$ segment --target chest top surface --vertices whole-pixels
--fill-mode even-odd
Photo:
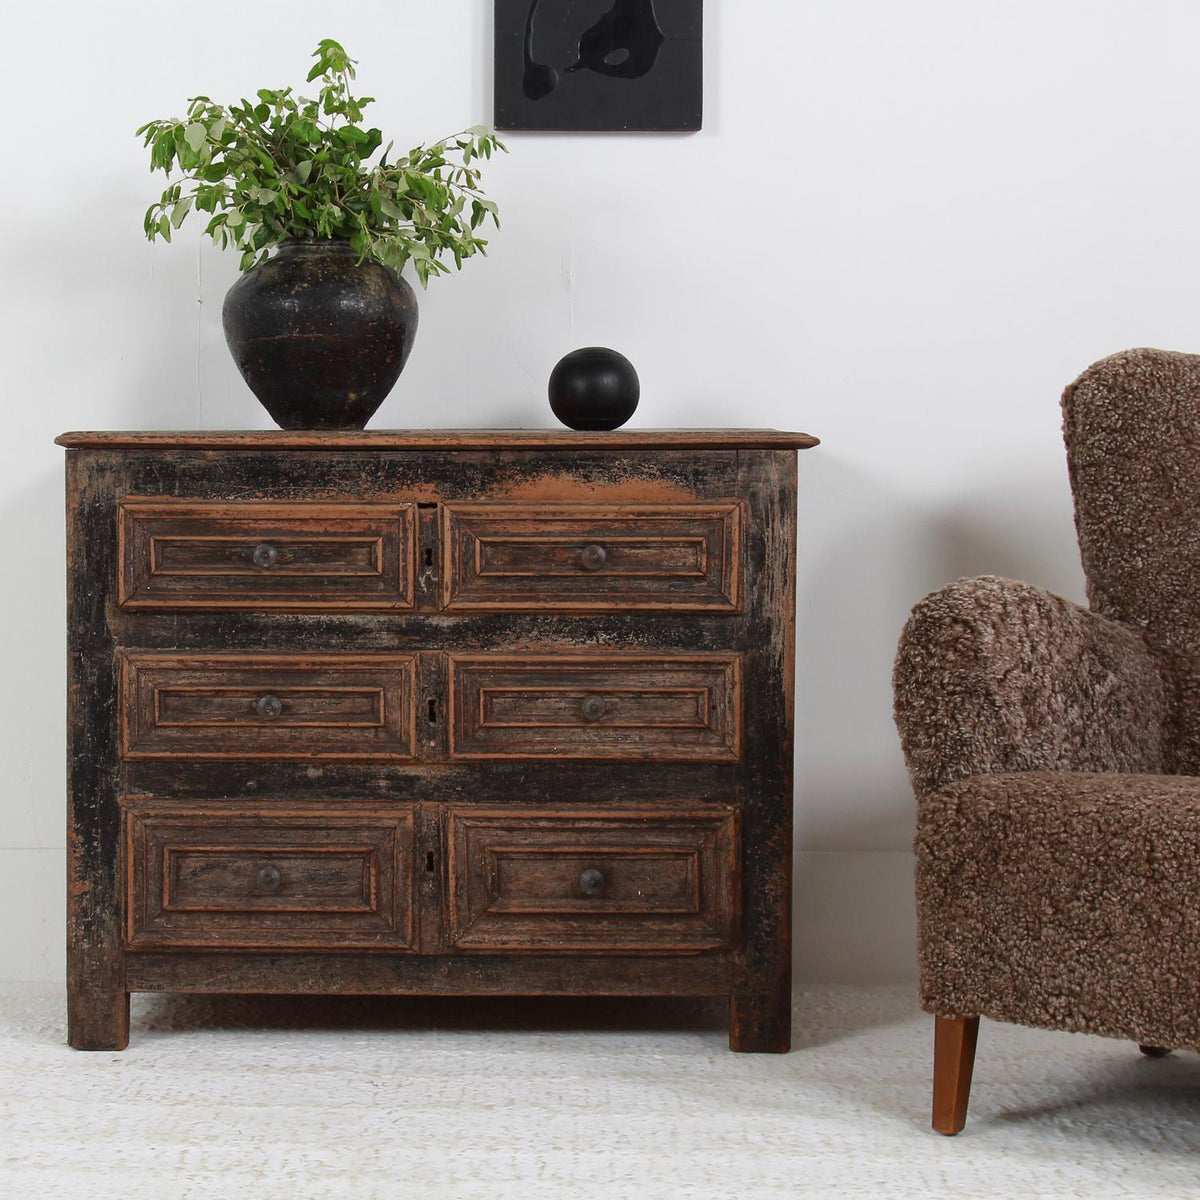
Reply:
[[[804,433],[764,429],[697,429],[589,431],[521,429],[496,430],[478,429],[412,429],[408,430],[224,431],[79,431],[60,434],[55,443],[69,449],[131,449],[293,451],[348,450],[377,451],[439,451],[588,450],[592,451],[667,450],[807,449],[819,444],[819,439]]]

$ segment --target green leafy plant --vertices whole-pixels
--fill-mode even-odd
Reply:
[[[432,275],[448,272],[447,256],[460,268],[464,259],[486,251],[487,242],[477,232],[489,217],[498,228],[498,209],[480,189],[480,163],[505,146],[483,127],[475,127],[395,158],[390,141],[373,165],[370,161],[384,141],[379,129],[362,127],[363,110],[374,98],[351,95],[356,63],[336,40],[321,40],[306,81],[322,80],[316,100],[295,95],[292,88],[258,90],[256,99],[225,107],[202,95],[189,100],[186,117],[151,121],[136,131],[150,151],[151,169],[181,175],[145,213],[146,237],[168,240],[192,210],[211,214],[205,230],[218,246],[239,248],[243,272],[265,258],[271,248],[291,238],[346,238],[360,255],[401,271],[410,260],[423,287]]]

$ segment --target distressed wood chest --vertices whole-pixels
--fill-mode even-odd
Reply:
[[[73,433],[57,439],[67,450],[69,719],[68,990],[71,1046],[118,1050],[128,1042],[130,992],[664,995],[728,995],[733,1049],[782,1052],[789,1044],[796,450],[816,444],[804,434],[740,431],[525,431]]]

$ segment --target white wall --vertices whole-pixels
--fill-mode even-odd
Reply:
[[[641,426],[760,425],[811,430],[825,445],[802,456],[798,748],[798,972],[812,978],[904,977],[913,971],[910,866],[912,804],[890,718],[889,665],[906,611],[927,589],[980,570],[1026,578],[1082,598],[1056,408],[1061,387],[1096,357],[1137,344],[1195,349],[1200,322],[1196,57],[1200,7],[1180,0],[707,0],[705,130],[695,136],[509,136],[512,153],[487,172],[505,221],[490,254],[424,296],[417,350],[375,426],[550,426],[544,379],[565,350],[598,342],[624,350],[642,374]],[[236,267],[186,227],[171,247],[143,242],[140,214],[161,185],[131,131],[147,118],[175,113],[198,90],[224,99],[303,77],[317,38],[334,35],[361,61],[359,84],[379,99],[373,119],[403,144],[490,119],[490,0],[361,0],[335,8],[309,0],[210,0],[202,7],[0,1],[0,66],[8,99],[0,203],[0,365],[8,403],[0,456],[0,527],[5,533],[0,751],[8,776],[0,806],[0,977],[58,979],[62,969],[64,625],[60,430],[75,428],[266,427],[269,423],[232,368],[220,334],[219,307]]]

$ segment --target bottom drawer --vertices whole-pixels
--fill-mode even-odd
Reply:
[[[415,815],[411,809],[376,812],[304,808],[223,811],[217,807],[194,808],[139,798],[124,804],[127,944],[132,948],[182,947],[273,948],[414,948],[412,857]]]
[[[454,949],[494,952],[534,950],[697,951],[728,948],[735,935],[739,891],[737,813],[733,808],[682,807],[670,810],[624,809],[450,808],[447,822],[450,859],[449,938]]]

